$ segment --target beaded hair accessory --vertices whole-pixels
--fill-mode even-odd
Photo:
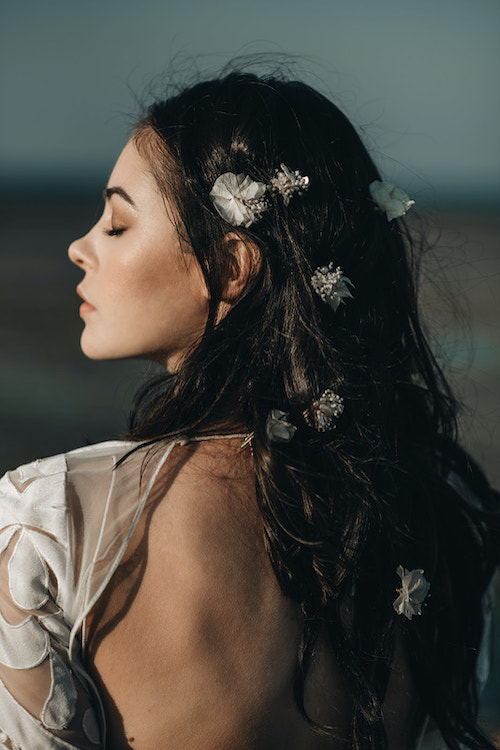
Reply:
[[[327,388],[318,399],[313,402],[310,408],[303,413],[306,422],[318,432],[325,432],[336,428],[335,420],[344,412],[344,403],[342,397],[335,393],[331,388]]]
[[[343,300],[354,297],[348,287],[354,288],[354,286],[348,277],[344,276],[340,267],[334,268],[334,263],[330,262],[327,266],[318,267],[313,274],[311,278],[312,286],[323,302],[328,304],[335,312]]]
[[[330,388],[327,388],[318,399],[313,402],[310,407],[303,412],[303,416],[307,424],[319,432],[325,432],[336,428],[335,421],[344,411],[344,403],[342,398]],[[278,409],[272,409],[269,413],[266,422],[266,434],[269,442],[276,442],[287,443],[291,441],[297,431],[297,427],[289,421],[289,414]]]
[[[292,196],[305,190],[309,187],[309,177],[300,175],[299,170],[291,171],[283,162],[269,184],[251,180],[249,176],[242,173],[237,175],[231,172],[224,173],[217,178],[210,193],[210,197],[219,215],[231,225],[249,227],[269,208],[269,203],[265,196],[268,191],[274,191],[281,194],[285,206],[288,206]]]
[[[309,177],[300,175],[299,170],[291,171],[284,163],[280,163],[280,169],[276,169],[276,176],[270,180],[271,187],[282,195],[283,199],[284,205],[288,206],[291,198],[295,193],[299,193],[309,188]]]

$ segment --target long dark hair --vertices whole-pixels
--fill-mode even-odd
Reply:
[[[382,707],[399,627],[408,646],[413,676],[425,711],[435,720],[449,747],[492,748],[476,725],[477,699],[475,664],[483,627],[481,600],[494,568],[488,507],[496,500],[481,473],[455,445],[456,405],[445,379],[430,350],[419,321],[415,283],[417,263],[409,231],[402,220],[389,222],[372,200],[367,186],[381,177],[351,123],[329,100],[303,83],[234,72],[215,80],[202,82],[150,107],[134,132],[135,144],[148,162],[160,188],[177,212],[180,238],[199,261],[211,298],[206,330],[174,374],[159,377],[139,394],[128,437],[153,442],[168,436],[210,434],[216,427],[240,425],[253,434],[256,486],[268,553],[283,593],[301,605],[304,629],[297,661],[295,697],[304,716],[304,682],[320,629],[326,626],[334,651],[349,683],[352,699],[352,747],[385,747]],[[218,176],[229,171],[269,184],[281,162],[309,177],[309,189],[286,205],[280,196],[270,194],[268,210],[248,228],[238,227],[237,234],[260,250],[261,262],[230,312],[218,323],[217,313],[232,259],[223,238],[234,229],[218,215],[208,194]],[[398,619],[392,607],[399,581],[395,570],[400,563],[409,569],[424,568],[432,592],[422,617]],[[353,283],[355,296],[335,311],[318,297],[310,284],[313,271],[333,261]],[[334,429],[321,433],[310,427],[303,414],[327,387],[341,396],[345,407]],[[269,443],[265,422],[271,408],[283,410],[298,429],[290,443]],[[452,471],[475,489],[483,504],[471,504],[446,479]],[[341,603],[352,593],[353,619],[348,628],[341,614]]]

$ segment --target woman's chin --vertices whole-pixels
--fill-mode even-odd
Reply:
[[[110,345],[106,342],[98,341],[91,337],[85,328],[80,338],[80,347],[83,354],[90,360],[116,360],[141,359],[155,362],[162,365],[164,364],[162,356],[148,353],[139,348],[136,349],[130,346],[119,346],[115,343]]]
[[[83,354],[88,358],[92,360],[110,360],[126,358],[129,356],[115,347],[110,347],[98,342],[92,340],[90,336],[86,335],[86,330],[84,330],[81,337],[80,346]]]

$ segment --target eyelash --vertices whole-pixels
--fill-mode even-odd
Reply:
[[[117,229],[113,228],[111,229],[105,229],[104,232],[107,236],[113,237],[115,236],[119,236],[126,230],[123,228]]]

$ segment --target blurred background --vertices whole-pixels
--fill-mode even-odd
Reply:
[[[348,0],[222,2],[147,0],[139,4],[130,0],[44,0],[3,0],[0,6],[0,344],[0,472],[34,458],[116,436],[124,431],[131,397],[149,368],[143,363],[86,361],[79,349],[80,322],[75,288],[81,275],[66,259],[67,244],[88,229],[100,211],[100,195],[147,89],[161,90],[163,81],[190,81],[197,71],[204,76],[238,56],[261,56],[261,71],[285,52],[294,73],[334,99],[355,124],[387,179],[404,188],[416,201],[413,221],[431,245],[424,261],[421,295],[429,332],[436,352],[463,403],[461,439],[500,489],[499,437],[500,299],[500,3],[496,0]],[[497,602],[496,662],[480,708],[484,723],[500,742],[500,615]]]

